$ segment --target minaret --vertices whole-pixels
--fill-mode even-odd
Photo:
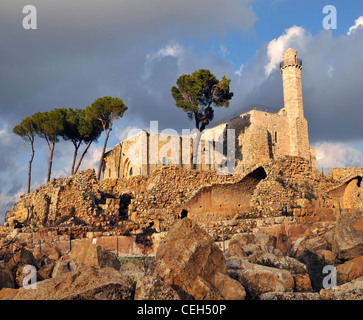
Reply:
[[[286,116],[289,120],[290,132],[290,153],[294,156],[300,156],[308,160],[310,159],[310,155],[307,120],[304,117],[302,87],[301,77],[302,61],[297,58],[297,51],[290,48],[283,54],[283,60],[280,66],[280,70],[282,74],[283,85],[284,105]]]

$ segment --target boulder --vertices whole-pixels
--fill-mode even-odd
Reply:
[[[271,253],[262,253],[264,254],[258,256],[254,261],[248,260],[251,262],[280,269],[284,269],[296,274],[305,274],[309,271],[308,270],[305,264],[302,263],[296,259],[293,258],[288,256],[277,256]]]
[[[234,280],[228,277],[226,263],[222,252],[217,246],[211,236],[194,222],[188,218],[176,222],[159,246],[155,258],[153,268],[153,276],[158,275],[163,278],[165,282],[174,288],[178,287],[182,291],[193,296],[197,300],[210,300],[223,299],[229,295],[228,288],[233,288],[233,297],[236,299],[245,299],[245,293],[244,288]]]
[[[295,286],[294,291],[299,292],[312,292],[313,290],[310,278],[308,274],[293,274],[293,277],[295,282]]]
[[[112,267],[119,271],[121,265],[115,254],[99,245],[94,244],[90,243],[81,243],[74,247],[71,252],[69,257],[82,263],[86,265],[91,266],[98,268]]]
[[[350,260],[363,255],[363,212],[355,213],[345,214],[338,216],[335,227],[333,229],[333,236],[332,251],[337,254],[338,258],[345,260]]]
[[[54,262],[43,265],[37,272],[37,278],[40,280],[44,280],[49,278],[53,275],[52,274],[55,264],[55,262]]]
[[[17,293],[18,293],[19,289],[7,288],[2,288],[0,291],[0,300],[12,300]]]
[[[243,260],[237,260],[233,261],[229,260],[227,264],[229,274],[232,278],[238,280],[250,293],[257,295],[267,292],[292,292],[294,288],[294,279],[289,271],[250,263]]]
[[[9,265],[11,269],[12,269],[17,266],[31,265],[35,266],[36,262],[32,252],[23,248],[21,248],[21,249],[15,252],[12,258],[9,262]]]
[[[327,263],[325,264],[335,265],[337,263],[337,259],[336,254],[329,250],[319,250],[315,252],[317,253],[316,254],[322,259]]]
[[[290,292],[268,292],[270,293],[265,293],[260,296],[260,300],[320,300],[320,298],[319,293],[310,293]]]
[[[3,261],[0,261],[0,289],[5,288],[15,288],[15,283],[13,275],[11,270],[8,264]]]
[[[358,278],[352,281],[336,287],[331,289],[322,289],[320,292],[320,298],[323,300],[363,300],[363,277]]]
[[[262,249],[266,247],[271,247],[276,248],[277,239],[275,236],[263,233],[258,233],[256,234],[255,235],[255,244],[259,245]]]
[[[295,257],[299,257],[301,255],[307,250],[315,253],[316,252],[321,250],[325,250],[327,249],[329,244],[328,243],[323,237],[316,237],[312,238],[308,236],[307,236],[300,238],[295,241],[292,247],[292,253]]]
[[[29,289],[21,288],[13,300],[130,300],[133,298],[134,290],[133,286],[134,282],[129,278],[113,268],[108,267],[100,269],[85,266],[78,270],[64,273],[54,278],[44,280],[36,283],[36,289]]]
[[[134,300],[180,300],[178,293],[159,276],[145,276],[139,278],[136,283],[135,294]]]
[[[363,256],[362,256],[355,258],[337,266],[336,268],[337,272],[337,278],[338,284],[342,284],[346,283],[363,276]]]
[[[66,260],[60,260],[56,262],[53,268],[51,276],[53,278],[57,277],[62,274],[73,271],[79,270],[83,265],[83,263],[73,259],[68,259]]]

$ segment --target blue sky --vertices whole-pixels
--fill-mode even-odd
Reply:
[[[179,75],[203,68],[209,69],[220,78],[225,75],[231,79],[231,89],[235,93],[229,110],[216,110],[215,124],[243,112],[244,108],[253,103],[282,108],[283,104],[281,75],[277,67],[283,51],[290,47],[296,49],[303,60],[303,88],[305,116],[309,124],[310,144],[317,148],[319,169],[324,167],[324,173],[334,166],[363,166],[363,132],[362,128],[363,108],[363,80],[361,76],[363,65],[363,17],[363,1],[271,0],[124,0],[27,1],[0,0],[0,141],[0,221],[11,205],[26,190],[29,145],[13,134],[11,129],[27,115],[59,107],[84,108],[97,98],[108,95],[121,97],[129,108],[123,119],[117,121],[108,144],[108,150],[125,137],[132,128],[148,129],[150,120],[159,121],[159,129],[171,128],[179,130],[192,127],[185,114],[176,107],[169,91]],[[32,189],[44,184],[48,159],[48,150],[44,141],[37,139],[33,170]],[[56,146],[52,178],[70,175],[72,148],[71,143],[61,142]],[[30,4],[37,8],[38,27],[35,31],[22,29],[23,7]],[[326,5],[335,5],[337,12],[337,30],[324,30],[322,23],[325,16],[322,11]],[[97,167],[104,138],[103,134],[98,143],[91,146],[82,168]]]

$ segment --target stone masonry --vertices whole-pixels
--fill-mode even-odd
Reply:
[[[186,169],[214,170],[232,163],[233,173],[242,175],[254,166],[287,156],[300,156],[309,162],[312,168],[316,169],[316,158],[315,149],[309,148],[308,125],[304,116],[301,77],[302,61],[298,59],[296,50],[288,49],[284,54],[280,68],[283,82],[284,108],[277,113],[271,113],[258,110],[252,110],[218,126],[205,130],[202,135],[198,155],[196,168],[193,164],[193,135],[181,135],[169,133],[159,133],[142,131],[118,144],[106,154],[104,160],[103,179],[127,177],[138,175],[148,175],[157,168],[170,164],[176,165]]]

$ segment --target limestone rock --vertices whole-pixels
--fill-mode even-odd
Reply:
[[[73,259],[68,259],[64,260],[60,260],[56,262],[52,271],[52,273],[51,277],[53,278],[57,277],[62,274],[73,271],[80,270],[83,265],[83,263]]]
[[[320,250],[316,251],[316,254],[326,262],[326,264],[335,265],[337,263],[337,259],[336,254],[329,250]]]
[[[359,213],[351,214],[345,214],[338,216],[335,227],[333,230],[333,251],[337,254],[340,259],[346,260],[350,260],[356,257],[363,255],[363,212]]]
[[[19,289],[8,288],[4,288],[0,290],[0,300],[12,300],[17,293],[18,293]]]
[[[319,293],[313,293],[287,292],[268,292],[270,293],[265,293],[260,296],[260,300],[320,300],[320,298]]]
[[[14,280],[10,267],[4,261],[0,261],[0,289],[5,288],[15,288],[15,284]]]
[[[336,287],[333,289],[322,289],[320,292],[320,298],[323,300],[363,300],[363,277],[358,278],[352,281]]]
[[[55,278],[47,279],[36,283],[37,286],[35,290],[21,288],[13,300],[131,300],[133,297],[133,281],[129,278],[113,268],[109,268],[97,269],[86,266],[79,270],[68,272],[60,275]]]
[[[158,276],[146,276],[144,277],[140,277],[136,283],[135,294],[134,300],[180,300],[178,293],[170,285],[166,284],[162,278]]]
[[[306,274],[308,271],[306,265],[295,259],[291,257],[285,256],[279,257],[273,254],[269,253],[264,253],[258,257],[254,262],[255,263],[281,269],[283,269],[287,270],[296,274]]]
[[[299,292],[312,292],[313,290],[310,278],[308,274],[293,274],[295,285],[294,291]]]
[[[270,247],[276,248],[277,239],[275,236],[263,233],[258,233],[256,234],[255,235],[255,244],[261,245],[260,246],[261,248]]]
[[[242,299],[246,296],[243,287],[231,279],[222,276],[227,274],[226,263],[222,252],[216,245],[212,237],[194,222],[188,218],[184,218],[173,226],[164,240],[159,246],[154,263],[153,275],[158,275],[162,277],[167,284],[178,287],[198,300],[212,300],[225,298],[223,294],[227,296],[225,284],[221,279],[228,282],[229,286],[234,285],[234,291],[239,290],[239,294],[233,293],[234,298],[238,296]]]
[[[338,284],[342,284],[346,283],[363,276],[363,256],[362,256],[355,258],[337,266],[337,278]]]
[[[292,247],[292,253],[293,253],[295,257],[297,257],[301,256],[304,252],[306,250],[316,253],[315,252],[322,250],[326,250],[328,247],[328,242],[322,237],[316,237],[312,238],[308,236],[307,236],[300,238],[295,241]]]
[[[86,265],[95,267],[99,268],[112,267],[118,270],[120,269],[121,265],[115,254],[108,250],[107,250],[101,246],[93,244],[82,243],[76,246],[72,250],[70,254],[70,259],[73,259],[83,263]]]
[[[55,264],[55,262],[47,264],[46,264],[41,267],[37,272],[37,278],[39,278],[39,280],[44,280],[49,278],[53,275],[52,274]]]
[[[247,289],[254,294],[259,295],[266,292],[292,292],[294,288],[294,279],[289,271],[250,263],[242,260],[232,262],[228,261],[228,272],[231,277],[237,280]]]

